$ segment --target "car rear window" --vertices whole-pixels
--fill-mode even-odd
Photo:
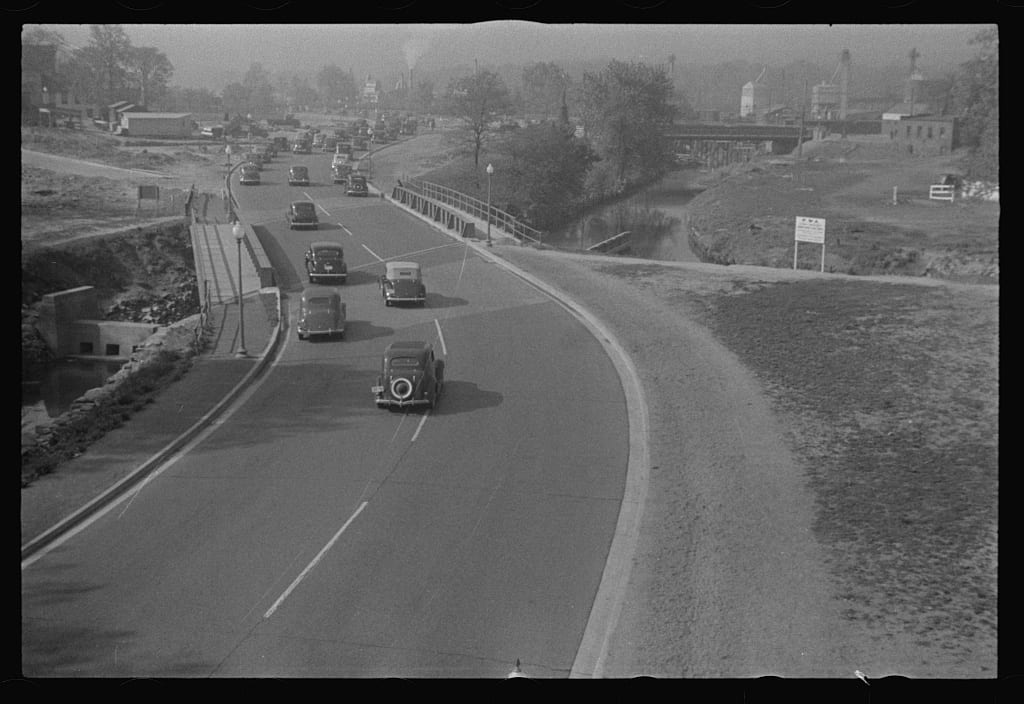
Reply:
[[[329,249],[316,249],[315,254],[318,258],[325,259],[341,259],[343,255],[341,250]]]
[[[309,171],[304,167],[292,167],[291,172],[294,176],[305,177]]]
[[[331,306],[331,299],[328,297],[314,297],[307,300],[307,305],[310,310],[321,311],[330,310]]]
[[[303,214],[309,214],[315,211],[313,203],[307,202],[298,202],[293,204],[293,207],[296,212]]]
[[[412,357],[393,357],[391,361],[391,367],[413,368],[421,366],[418,358]]]

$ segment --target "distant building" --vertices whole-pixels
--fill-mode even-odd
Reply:
[[[883,131],[897,146],[898,151],[902,154],[928,156],[949,154],[959,146],[958,122],[954,116],[920,115],[912,117],[904,117],[896,121],[888,120],[883,123]]]
[[[378,81],[372,78],[368,75],[364,84],[361,94],[362,101],[374,104],[379,102],[381,93]]]
[[[770,99],[770,90],[769,86],[758,81],[752,81],[744,85],[741,92],[740,117],[752,117],[756,118],[763,115],[769,107]]]
[[[120,114],[120,133],[136,137],[191,137],[193,128],[193,119],[191,113],[168,113],[124,112]]]

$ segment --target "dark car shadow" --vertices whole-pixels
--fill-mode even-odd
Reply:
[[[426,299],[426,307],[431,308],[447,308],[468,305],[468,301],[464,298],[444,296],[440,294],[428,292]]]
[[[341,226],[335,223],[327,221],[321,221],[318,226],[317,231],[327,231],[340,230]]]
[[[348,319],[346,322],[346,330],[344,336],[347,341],[354,341],[369,340],[393,335],[395,331],[392,327],[374,325],[369,321]]]
[[[499,406],[503,401],[503,394],[482,389],[476,384],[471,382],[455,380],[445,380],[442,394],[440,399],[433,411],[434,415],[451,415],[470,412],[480,409]]]

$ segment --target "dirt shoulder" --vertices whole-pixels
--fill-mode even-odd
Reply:
[[[854,668],[876,676],[899,674],[918,677],[993,677],[996,663],[996,574],[998,380],[997,365],[997,288],[892,277],[861,278],[749,267],[659,263],[501,247],[502,256],[559,287],[607,323],[632,356],[645,387],[651,422],[650,484],[631,581],[606,665],[606,676],[712,677],[765,675],[851,677]]]

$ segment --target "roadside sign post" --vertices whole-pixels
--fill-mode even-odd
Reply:
[[[159,191],[159,187],[154,185],[139,185],[138,190],[137,207],[136,214],[138,215],[141,211],[141,204],[142,200],[147,199],[155,200],[159,203],[160,198]]]
[[[794,253],[793,269],[797,270],[797,264],[798,246],[801,241],[821,244],[821,272],[824,272],[825,246],[825,227],[826,221],[822,218],[816,218],[796,216],[795,223],[795,230]]]

